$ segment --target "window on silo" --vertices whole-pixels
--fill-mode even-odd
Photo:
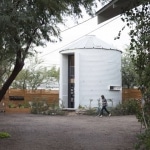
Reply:
[[[74,55],[69,55],[68,58],[69,71],[69,75],[70,77],[74,77]]]

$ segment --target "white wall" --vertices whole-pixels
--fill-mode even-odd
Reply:
[[[120,86],[120,88],[122,84],[121,77],[121,52],[116,50],[94,49],[77,49],[73,50],[67,50],[61,53],[61,57],[60,76],[60,99],[62,99],[65,105],[65,107],[68,107],[68,54],[75,54],[75,108],[77,109],[80,105],[89,107],[90,103],[90,99],[94,99],[93,100],[91,104],[91,107],[96,107],[98,106],[98,102],[97,100],[103,95],[108,99],[112,99],[113,101],[114,106],[115,106],[120,102],[122,101],[122,90],[118,91],[111,91],[107,88],[111,85]]]
[[[91,49],[87,49],[85,50],[76,50],[76,53],[79,53],[80,57],[80,63],[79,68],[75,68],[76,70],[79,69],[78,71],[80,74],[79,81],[78,79],[79,85],[79,101],[80,105],[89,107],[90,103],[90,99],[93,99],[92,103],[92,107],[96,107],[98,103],[97,99],[99,99],[101,95],[105,95],[106,99],[113,99],[113,103],[115,107],[118,103],[122,101],[122,92],[120,91],[110,91],[108,88],[109,85],[114,85],[121,86],[121,52],[119,51],[111,50]],[[75,79],[75,85],[77,81]]]
[[[79,69],[80,65],[80,54],[81,53],[77,52],[75,54],[75,108],[78,108],[80,103],[79,99],[80,101],[80,81],[79,83],[80,79],[80,73]]]
[[[61,63],[60,68],[60,82],[59,97],[60,101],[61,101],[66,109],[68,106],[68,56],[66,55],[62,55],[61,53],[60,60],[61,61],[60,65]]]

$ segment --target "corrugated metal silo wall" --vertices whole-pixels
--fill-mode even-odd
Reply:
[[[80,75],[79,80],[79,88],[80,93],[79,100],[80,105],[89,107],[90,103],[90,99],[94,99],[91,103],[92,108],[93,107],[97,107],[98,101],[97,101],[100,97],[101,95],[105,95],[106,99],[112,99],[113,101],[113,105],[115,106],[120,102],[122,102],[122,92],[121,90],[117,91],[110,91],[109,88],[110,85],[121,86],[121,52],[119,51],[114,50],[94,49],[88,49],[84,50],[78,50],[80,63],[79,64],[79,71]],[[112,104],[111,102],[110,105]]]

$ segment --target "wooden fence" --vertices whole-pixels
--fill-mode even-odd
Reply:
[[[8,103],[20,104],[31,101],[38,100],[44,100],[49,103],[58,103],[59,99],[59,91],[57,90],[29,90],[13,89],[9,89],[5,95],[5,97],[3,99],[6,105],[10,104]],[[123,88],[122,91],[122,100],[125,101],[123,100],[134,99],[141,99],[142,97],[141,92],[139,90],[135,89],[127,89]]]
[[[29,90],[13,89],[9,89],[6,93],[3,99],[6,105],[8,105],[10,103],[18,104],[22,104],[26,102],[37,100],[44,100],[49,103],[58,103],[59,99],[59,91],[57,90]]]
[[[122,91],[122,99],[123,101],[131,99],[141,99],[142,97],[140,90],[136,89],[127,89],[123,88]]]

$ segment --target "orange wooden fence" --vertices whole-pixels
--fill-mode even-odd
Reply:
[[[5,95],[3,99],[5,103],[6,104],[13,103],[17,104],[21,104],[27,102],[37,100],[44,100],[49,103],[58,103],[59,99],[59,91],[57,90],[29,90],[13,89],[9,89]]]
[[[141,99],[142,97],[140,90],[136,89],[127,89],[123,88],[122,91],[122,100],[125,101],[123,100],[136,99]]]
[[[3,99],[5,103],[6,104],[8,105],[10,103],[20,104],[31,101],[38,100],[44,100],[49,103],[58,103],[59,99],[59,91],[57,90],[29,90],[13,89],[9,89],[5,95],[5,97]],[[122,91],[122,100],[125,101],[123,100],[136,99],[141,99],[142,97],[141,92],[139,90],[135,89],[127,89],[123,88]],[[17,99],[19,100],[14,100]]]

